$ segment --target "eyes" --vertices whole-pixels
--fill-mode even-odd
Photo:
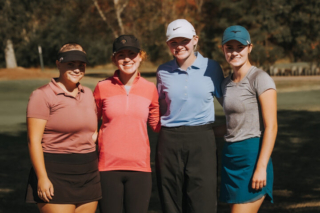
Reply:
[[[70,69],[77,69],[77,68],[81,70],[84,70],[86,66],[86,63],[82,62],[77,62],[71,61],[73,62],[67,62],[67,67]]]
[[[229,52],[234,51],[239,52],[243,50],[243,49],[247,47],[248,46],[243,45],[239,45],[235,46],[231,45],[226,45],[225,50],[227,50]]]
[[[192,39],[183,38],[185,39],[179,40],[181,41],[177,40],[173,40],[175,39],[169,41],[168,44],[169,46],[173,48],[179,46],[179,45],[183,46],[188,44],[191,40]]]
[[[119,51],[118,54],[117,52],[115,56],[116,60],[122,60],[126,58],[127,57],[131,59],[135,58],[139,53],[134,52],[129,50],[125,50],[123,51]]]

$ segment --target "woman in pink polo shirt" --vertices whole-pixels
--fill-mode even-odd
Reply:
[[[92,92],[89,88],[81,86],[79,82],[84,75],[87,61],[85,52],[79,44],[73,43],[67,43],[60,48],[56,64],[60,74],[58,78],[53,78],[50,83],[37,89],[31,94],[28,105],[27,112],[28,141],[30,156],[33,167],[30,172],[26,197],[26,202],[31,203],[37,203],[40,211],[44,213],[50,212],[65,213],[94,213],[96,209],[98,201],[101,197],[101,189],[96,148],[97,129],[96,108]]]
[[[113,44],[113,55],[112,60],[118,68],[112,77],[99,82],[95,89],[94,94],[96,102],[99,121],[102,115],[102,124],[99,133],[98,143],[99,149],[99,167],[101,179],[102,193],[103,198],[99,201],[100,213],[122,213],[123,205],[126,213],[147,213],[151,191],[152,183],[150,163],[150,149],[147,131],[147,121],[154,131],[158,131],[160,127],[159,122],[159,113],[158,94],[155,85],[141,77],[138,70],[141,61],[146,58],[146,53],[140,50],[140,46],[138,41],[133,35],[122,35],[115,40]]]

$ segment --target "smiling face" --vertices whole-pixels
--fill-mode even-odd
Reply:
[[[167,42],[167,44],[171,52],[178,62],[186,61],[191,55],[194,55],[194,46],[197,45],[198,41],[198,37],[196,36],[195,36],[191,39],[186,38],[182,37],[179,37],[173,38]]]
[[[232,41],[229,41],[223,45],[223,50],[225,57],[226,61],[233,67],[240,67],[249,62],[248,56],[252,49],[252,44],[246,45],[241,44],[240,42],[235,40],[230,40]]]
[[[74,84],[80,83],[79,82],[83,77],[85,72],[86,64],[85,62],[76,61],[72,61],[63,63],[61,63],[58,61],[56,61],[56,64],[59,70],[60,74],[59,79],[61,79],[62,82],[66,82]]]
[[[112,59],[115,64],[122,73],[127,75],[134,74],[138,69],[142,60],[140,53],[137,53],[131,50],[126,50],[126,49],[118,52],[114,55]]]

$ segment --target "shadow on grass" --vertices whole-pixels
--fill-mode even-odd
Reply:
[[[260,213],[273,212],[287,213],[296,212],[303,212],[314,213],[320,211],[320,170],[318,167],[320,164],[319,144],[320,112],[296,111],[283,110],[278,112],[279,131],[276,143],[272,157],[274,165],[274,172],[275,176],[274,187],[274,197],[275,205],[265,201],[261,208]],[[32,204],[25,204],[24,199],[26,184],[29,170],[31,166],[28,153],[26,138],[26,132],[21,132],[15,135],[0,134],[0,156],[1,160],[0,169],[0,213],[5,212],[37,212],[37,207]],[[149,207],[149,213],[160,213],[161,209],[157,192],[155,174],[153,173],[153,189]],[[155,171],[154,162],[157,134],[149,131],[152,152],[151,157],[153,171]],[[219,213],[229,212],[229,207],[225,204],[219,203],[218,208]],[[224,141],[220,138],[217,140],[219,152],[220,152]],[[224,121],[224,116],[217,116],[217,124]]]

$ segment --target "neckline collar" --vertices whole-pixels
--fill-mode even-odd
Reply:
[[[67,93],[58,85],[56,79],[58,78],[52,78],[50,83],[49,84],[52,89],[57,96],[59,94],[70,95]],[[80,92],[84,93],[85,91],[83,87],[79,82],[77,85],[79,92]]]

